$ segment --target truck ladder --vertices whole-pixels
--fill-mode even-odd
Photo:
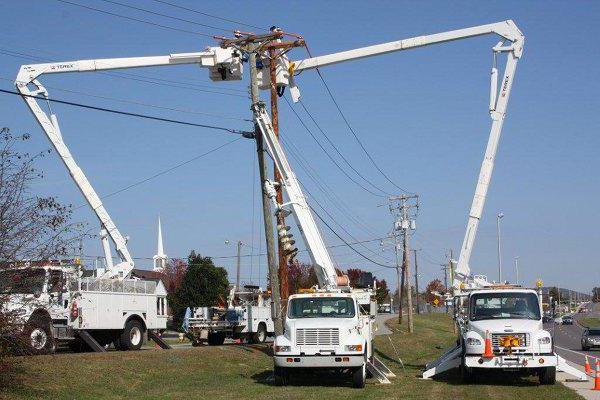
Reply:
[[[151,330],[147,330],[148,339],[154,341],[160,348],[165,349],[172,349],[170,345],[163,340],[157,333]]]
[[[76,332],[80,338],[94,351],[97,352],[107,352],[106,348],[100,345],[87,331],[83,330],[80,330]]]

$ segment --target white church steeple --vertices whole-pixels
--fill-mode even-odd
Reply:
[[[154,254],[153,261],[153,271],[158,272],[163,272],[165,268],[168,259],[166,254],[164,254],[162,232],[160,216],[159,215],[158,222],[158,229],[157,248],[157,252],[155,256]]]

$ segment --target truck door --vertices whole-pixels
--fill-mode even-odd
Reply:
[[[53,320],[58,319],[66,319],[68,312],[70,300],[66,288],[66,279],[64,272],[60,270],[49,270],[47,289],[49,299],[48,310]]]

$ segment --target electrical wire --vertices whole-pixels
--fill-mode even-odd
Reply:
[[[303,101],[299,101],[301,106],[317,128],[322,134],[328,142],[347,165],[359,176],[366,182],[371,186],[376,189],[389,196],[393,195],[377,186],[369,180],[355,168],[332,141],[326,133],[318,123],[314,117],[310,112],[305,105]]]
[[[349,175],[347,171],[339,165],[339,164],[323,146],[310,129],[305,123],[289,102],[285,96],[284,98],[288,105],[298,119],[301,124],[309,134],[315,141],[321,149],[339,170],[350,180],[358,186],[367,192],[374,196],[382,198],[387,196],[376,193],[363,185],[359,182]]]
[[[153,1],[162,4],[166,5],[186,11],[217,19],[233,23],[240,25],[246,26],[262,30],[267,30],[270,28],[261,27],[254,25],[249,24],[234,20],[221,17],[203,12],[176,4],[171,3],[163,0],[151,0]]]
[[[196,35],[212,38],[214,36],[206,33],[192,31],[161,24],[150,21],[132,17],[108,11],[103,10],[89,6],[73,2],[66,0],[54,0],[56,1],[78,7],[119,18],[149,25],[168,30]]]
[[[209,28],[223,31],[228,32],[232,32],[233,30],[214,26],[201,23],[194,21],[189,20],[157,12],[123,3],[112,0],[99,0],[107,3],[112,4],[142,12],[178,21],[192,24]]]
[[[99,198],[106,199],[135,187],[136,187],[149,181],[173,171],[179,168],[211,154],[242,139],[242,137],[238,137],[201,154],[162,170],[157,172],[152,175],[137,181],[124,187],[110,193]],[[87,204],[81,204],[72,210],[77,210],[83,207],[87,206]]]
[[[84,104],[38,96],[22,94],[18,92],[2,89],[0,89],[0,93],[22,96],[62,104],[88,109],[110,113],[146,119],[170,123],[204,128],[209,129],[224,131],[234,134],[238,134],[242,135],[246,133],[245,131],[217,126],[195,123],[172,119],[160,117],[137,113],[129,112],[113,109],[102,107],[88,105]]]
[[[387,181],[400,190],[408,194],[415,194],[401,187],[391,180],[387,174],[382,170],[368,151],[350,124],[348,119],[345,114],[342,110],[334,96],[325,79],[319,68],[315,68],[319,77],[325,88],[328,94],[346,125],[349,130],[365,154],[366,154],[370,161],[375,167],[384,177]],[[304,45],[310,58],[313,57],[309,49],[308,45]]]
[[[44,85],[46,88],[67,93],[94,98],[111,101],[157,109],[182,113],[193,115],[199,115],[224,119],[228,119],[248,122],[252,122],[252,120],[238,117],[233,117],[228,115],[209,113],[192,110],[169,107],[148,103],[124,99],[102,95],[94,94],[73,90]],[[0,76],[0,80],[14,82],[14,80],[9,78]]]

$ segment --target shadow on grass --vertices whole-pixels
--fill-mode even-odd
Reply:
[[[22,380],[26,373],[25,369],[21,366],[16,364],[10,363],[6,363],[4,364],[0,364],[0,395],[4,393],[13,393],[18,392],[24,390],[25,386],[23,384]]]
[[[528,377],[508,372],[506,373],[499,373],[497,371],[482,371],[478,372],[474,383],[471,383],[467,385],[475,387],[479,385],[522,387],[535,387],[540,385],[536,378],[537,377]],[[433,378],[434,381],[443,382],[452,385],[463,386],[467,384],[462,380],[459,369],[449,371],[445,372]]]
[[[352,385],[351,377],[350,373],[340,373],[335,371],[323,370],[303,370],[297,369],[290,374],[289,381],[287,386],[298,387],[339,387],[346,386],[351,387]],[[275,383],[272,370],[265,370],[251,376],[255,382],[264,385],[275,386]]]

